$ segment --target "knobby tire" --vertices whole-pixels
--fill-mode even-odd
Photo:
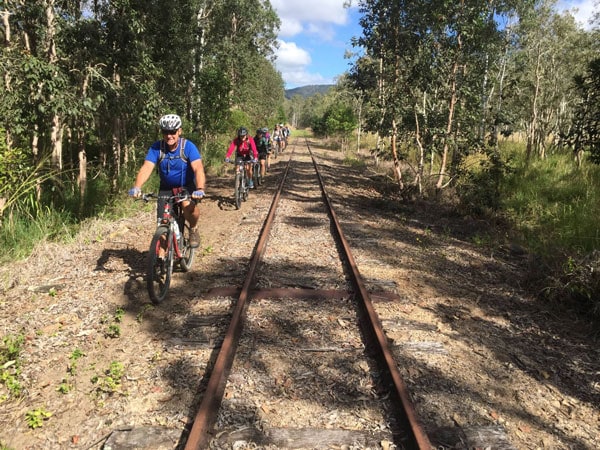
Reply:
[[[262,179],[260,163],[254,165],[253,170],[254,180],[255,186],[260,186],[262,183]]]
[[[235,199],[235,203],[236,209],[240,209],[242,201],[243,194],[242,192],[243,188],[242,183],[242,174],[239,172],[237,172],[235,178],[235,193],[234,191]]]
[[[243,201],[247,201],[248,197],[248,193],[249,189],[248,184],[249,181],[247,177],[246,167],[243,168],[242,183],[242,199]]]
[[[159,227],[156,231],[152,239],[149,251],[148,261],[147,284],[147,288],[151,301],[155,304],[161,303],[167,296],[170,285],[173,269],[173,246],[170,244],[164,258],[159,258],[159,252],[161,247],[161,243],[163,239],[167,241],[169,237],[169,229],[166,227]]]
[[[184,223],[180,229],[184,230],[180,245],[180,250],[183,257],[179,260],[179,264],[183,272],[188,272],[192,267],[194,260],[196,248],[190,247],[190,234],[191,230],[189,226]]]

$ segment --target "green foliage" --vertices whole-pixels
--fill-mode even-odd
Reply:
[[[46,181],[54,178],[58,172],[46,169],[47,158],[36,165],[31,163],[31,154],[23,150],[14,147],[10,148],[6,145],[4,130],[0,128],[0,218],[5,226],[11,226],[11,219],[15,216],[22,216],[34,219],[44,208],[37,198],[37,188]]]
[[[43,426],[43,422],[51,417],[52,413],[47,411],[44,407],[42,407],[26,412],[25,419],[27,423],[30,428],[35,429]]]
[[[575,151],[586,150],[590,152],[590,160],[596,164],[600,164],[600,57],[589,63],[586,73],[583,75],[575,77],[576,89],[579,97],[579,101],[576,107],[571,129],[567,138]]]
[[[485,152],[476,154],[464,160],[461,169],[456,170],[459,175],[456,184],[456,191],[461,201],[462,207],[470,213],[483,214],[490,211],[495,212],[500,208],[503,196],[501,190],[503,180],[514,171],[510,155],[504,156],[493,148],[487,148]]]
[[[597,219],[600,215],[600,204],[597,200],[600,195],[600,167],[594,166],[585,167],[579,170],[568,155],[554,155],[545,160],[532,162],[528,165],[522,160],[516,164],[517,170],[504,180],[502,188],[503,206],[506,215],[510,218],[529,245],[536,253],[548,255],[559,254],[564,250],[571,252],[590,252],[600,247],[600,232]]]
[[[108,323],[108,326],[105,332],[105,336],[111,338],[117,338],[121,336],[121,328],[119,324],[121,323],[125,313],[122,308],[117,308],[112,318],[112,324],[110,319],[106,316],[102,318],[102,323]]]
[[[556,303],[574,305],[584,313],[593,315],[596,319],[600,319],[600,251],[595,251],[586,255],[569,256],[564,259],[561,270],[557,270],[550,275],[546,280],[546,285],[542,291],[543,296],[547,299]]]
[[[352,110],[352,108],[346,105],[338,103],[333,103],[327,110],[324,115],[323,120],[324,121],[326,134],[343,137],[347,137],[356,127],[356,118]]]
[[[121,381],[124,374],[124,367],[122,363],[116,361],[112,361],[108,369],[107,368],[102,376],[94,376],[91,381],[95,384],[98,384],[98,391],[110,394],[121,391]]]
[[[246,127],[251,135],[252,131],[249,115],[246,112],[238,109],[231,111],[228,125],[231,135],[232,140],[236,135],[236,130],[241,127]]]
[[[0,248],[6,249],[10,249],[10,252],[0,252],[0,262],[6,262],[20,259],[28,256],[35,245],[47,239],[55,239],[61,241],[67,241],[72,238],[76,230],[73,224],[73,218],[65,212],[45,208],[38,213],[34,220],[28,216],[16,213],[0,227]]]
[[[145,304],[141,309],[136,316],[136,321],[141,324],[143,321],[145,313],[150,310],[150,311],[154,309],[153,305],[149,304]]]
[[[76,375],[77,367],[77,361],[82,357],[85,355],[81,350],[77,349],[75,349],[71,354],[69,357],[70,363],[67,370],[68,372],[71,376],[75,376]]]
[[[354,157],[354,156],[350,155],[346,155],[344,158],[343,164],[352,167],[352,168],[361,169],[361,170],[366,168],[366,164],[364,160],[364,159]]]
[[[123,318],[125,314],[125,312],[122,307],[121,309],[120,307],[116,309],[114,317],[115,322],[121,323]]]
[[[8,335],[3,337],[0,349],[0,383],[5,389],[0,390],[0,403],[10,398],[14,398],[19,396],[22,389],[19,378],[21,372],[20,367],[20,355],[24,341],[24,335],[21,334],[17,335]]]
[[[309,138],[313,136],[313,132],[310,130],[304,129],[300,129],[298,130],[293,130],[291,136],[295,138]]]
[[[67,379],[63,379],[61,383],[59,385],[56,390],[60,393],[63,394],[68,394],[73,388],[73,384],[69,383]]]

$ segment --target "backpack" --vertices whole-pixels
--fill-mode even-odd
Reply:
[[[160,163],[165,159],[166,155],[168,152],[166,148],[165,140],[161,140],[160,145],[160,154],[159,159],[156,165],[157,166],[157,170],[160,170]],[[182,161],[187,164],[188,163],[188,159],[185,154],[184,150],[185,150],[186,139],[185,138],[181,138],[180,152],[179,156]]]

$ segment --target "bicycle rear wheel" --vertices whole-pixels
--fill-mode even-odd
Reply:
[[[181,241],[181,248],[180,250],[183,256],[179,261],[180,266],[183,272],[188,272],[191,268],[193,264],[195,255],[196,248],[194,248],[189,245],[190,237],[190,229],[188,225],[184,225],[183,230],[183,235]]]
[[[258,164],[255,164],[253,170],[254,180],[255,186],[259,186],[262,184],[262,180],[261,169],[260,163],[256,163]]]
[[[173,270],[173,250],[172,245],[166,245],[169,237],[169,228],[160,226],[156,231],[151,242],[148,259],[147,284],[147,288],[151,301],[155,304],[159,304],[166,298],[170,284]],[[165,245],[169,249],[165,251]]]
[[[235,199],[235,203],[236,209],[240,209],[242,201],[243,194],[242,177],[242,173],[238,172],[235,177],[235,193],[234,191]]]

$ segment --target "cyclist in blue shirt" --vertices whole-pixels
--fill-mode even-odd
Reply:
[[[196,201],[204,196],[206,178],[200,151],[194,143],[181,137],[182,131],[182,122],[180,116],[173,114],[168,114],[160,118],[159,124],[163,137],[162,139],[153,143],[148,150],[145,160],[136,177],[135,185],[129,191],[130,196],[138,198],[141,194],[141,188],[151,175],[157,165],[160,179],[159,198],[157,212],[159,219],[164,207],[164,197],[175,194],[184,190],[191,194],[192,199],[182,203],[184,216],[191,228],[190,243],[191,247],[198,247],[200,242],[197,227],[200,212]]]

